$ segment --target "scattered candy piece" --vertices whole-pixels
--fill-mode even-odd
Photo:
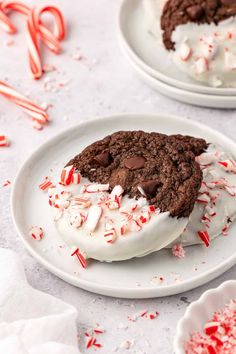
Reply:
[[[86,223],[86,228],[91,231],[91,232],[95,230],[102,214],[102,210],[101,206],[96,205],[92,205],[89,210]]]
[[[63,169],[61,173],[60,181],[59,183],[66,186],[71,184],[72,182],[72,177],[74,173],[74,169],[75,169],[73,165],[69,166],[68,166],[64,168]]]
[[[11,184],[12,183],[8,180],[6,180],[3,184],[2,186],[5,187]]]
[[[80,184],[81,178],[81,176],[79,172],[74,172],[72,176],[71,183],[73,184],[77,184],[75,185]]]
[[[0,135],[0,147],[8,147],[10,145],[9,142],[8,138],[4,135]]]
[[[185,354],[205,353],[208,354],[231,354],[236,353],[235,322],[236,324],[236,300],[231,300],[223,309],[216,311],[213,315],[212,319],[206,323],[203,329],[202,333],[198,332],[193,333],[187,341],[186,341],[184,350]]]
[[[190,48],[186,42],[182,44],[179,50],[179,52],[181,60],[186,61],[190,58],[192,53],[192,49]]]
[[[54,186],[52,182],[49,178],[50,177],[46,176],[43,182],[39,184],[39,188],[43,191],[45,191],[49,189],[50,188],[54,187]]]
[[[29,235],[34,239],[38,241],[39,241],[43,238],[44,234],[43,230],[42,228],[37,226],[33,226],[33,228],[32,226],[29,232]]]

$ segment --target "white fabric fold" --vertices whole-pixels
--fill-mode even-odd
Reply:
[[[79,354],[77,339],[76,319],[77,315],[76,309],[70,305],[65,303],[58,299],[32,288],[27,282],[24,272],[23,266],[17,254],[9,250],[4,249],[0,249],[0,347],[0,353],[15,354],[40,354],[44,353],[51,354]]]

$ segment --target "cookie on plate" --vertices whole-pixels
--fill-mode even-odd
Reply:
[[[176,135],[169,136],[157,133],[148,133],[141,131],[120,131],[90,145],[79,154],[70,160],[62,172],[60,183],[53,188],[49,190],[49,202],[53,208],[56,227],[64,240],[82,255],[83,259],[92,258],[101,261],[117,261],[143,256],[163,248],[176,239],[185,229],[197,198],[202,181],[202,172],[200,166],[194,159],[207,149],[207,144],[204,140],[186,136]]]

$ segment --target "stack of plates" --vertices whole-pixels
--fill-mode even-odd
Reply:
[[[178,70],[172,62],[169,54],[157,40],[146,30],[144,22],[144,16],[142,6],[142,0],[124,0],[121,7],[119,17],[119,34],[122,50],[137,73],[143,81],[156,90],[174,99],[187,103],[202,106],[217,108],[236,108],[236,89],[232,88],[215,88],[206,86],[203,84],[195,82],[186,75]]]

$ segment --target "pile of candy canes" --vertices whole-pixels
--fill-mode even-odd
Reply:
[[[231,173],[236,174],[236,165],[235,161],[229,159],[223,160],[221,158],[221,152],[216,151],[214,152],[207,152],[202,154],[195,159],[200,165],[203,172],[203,181],[199,193],[198,197],[196,202],[202,205],[204,211],[201,220],[204,226],[203,229],[198,231],[198,236],[204,243],[208,247],[210,243],[210,236],[207,230],[212,222],[214,222],[214,218],[217,214],[216,208],[215,208],[218,197],[219,198],[221,189],[225,191],[232,197],[236,197],[236,186],[229,185],[229,184],[226,178],[220,178],[216,171],[213,169],[209,169],[215,162],[227,173]],[[229,216],[226,216],[225,224],[223,226],[221,231],[223,235],[227,235],[229,227],[230,220]],[[211,176],[210,181],[206,182],[206,175]]]
[[[195,332],[191,335],[190,339],[186,342],[185,347],[185,354],[206,354],[204,353],[213,354],[231,354],[236,353],[236,300],[232,300],[221,310],[215,312],[211,320],[205,324],[204,329],[204,333]]]
[[[84,225],[89,232],[93,233],[101,222],[103,222],[104,232],[104,243],[113,244],[119,236],[123,236],[130,232],[137,232],[141,231],[144,225],[149,222],[152,216],[160,212],[152,205],[148,205],[146,199],[142,198],[135,200],[128,206],[122,207],[123,188],[117,184],[109,194],[110,187],[109,184],[100,184],[96,183],[88,184],[82,184],[78,195],[74,195],[69,191],[62,187],[81,183],[81,174],[75,170],[74,166],[68,166],[63,169],[61,173],[59,184],[55,183],[47,176],[39,186],[42,191],[48,191],[49,201],[50,206],[57,210],[55,221],[58,221],[62,216],[64,212],[68,212],[70,225],[75,229],[79,229]],[[106,216],[102,217],[106,207],[110,210],[118,210],[121,216],[122,221],[119,227],[114,227],[114,220]],[[72,247],[71,255],[76,256],[83,267],[86,268],[86,261],[87,257],[85,253],[78,249],[78,247]],[[91,194],[97,198],[90,199]]]
[[[25,17],[27,25],[27,36],[26,36],[28,51],[30,68],[34,79],[40,79],[43,74],[42,56],[40,44],[41,43],[51,51],[56,54],[60,53],[61,49],[60,42],[65,38],[65,23],[61,11],[54,6],[37,6],[31,9],[26,5],[20,2],[8,1],[7,0],[0,2],[0,25],[8,34],[15,34],[17,30],[9,16],[13,12],[17,12]],[[44,124],[48,121],[48,116],[45,110],[35,104],[25,96],[19,93],[4,82],[0,81],[0,94],[23,109],[32,118],[36,129],[41,129]],[[52,32],[43,21],[42,16],[45,14],[51,14],[54,19],[54,28]],[[4,147],[9,146],[9,142],[6,136],[0,134],[0,147]]]

